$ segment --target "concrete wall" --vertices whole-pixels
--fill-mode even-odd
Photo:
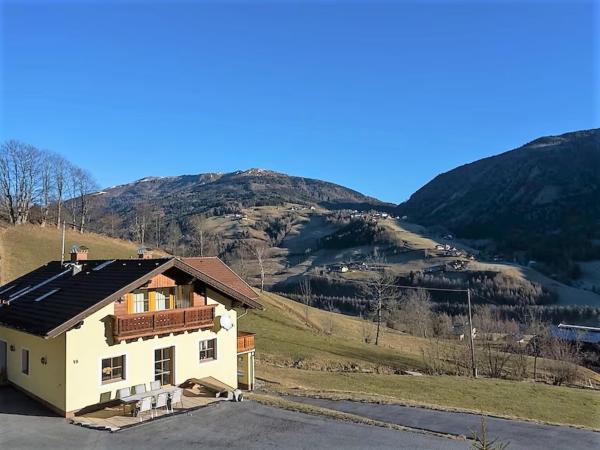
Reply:
[[[37,397],[52,406],[59,411],[65,411],[66,406],[65,371],[65,334],[53,339],[46,339],[8,328],[0,327],[0,340],[7,342],[7,377],[9,382]],[[21,349],[29,349],[29,375],[21,373]],[[44,357],[48,363],[44,364],[40,360]],[[9,350],[14,345],[14,351]]]
[[[111,392],[111,398],[115,398],[116,390],[142,383],[147,385],[154,380],[154,349],[175,346],[174,362],[175,384],[180,384],[190,378],[197,378],[212,376],[233,387],[237,387],[237,315],[229,300],[213,291],[207,290],[207,304],[217,304],[215,326],[212,330],[188,332],[162,337],[155,337],[116,344],[112,343],[105,324],[110,323],[110,317],[114,312],[114,304],[109,305],[85,319],[82,328],[68,331],[66,335],[66,411],[75,411],[99,402],[102,393]],[[106,384],[101,383],[101,362],[103,358],[126,355],[126,371],[125,380]],[[217,359],[212,361],[199,362],[199,341],[213,338],[217,338]],[[219,328],[219,316],[228,313],[236,325],[228,331]]]

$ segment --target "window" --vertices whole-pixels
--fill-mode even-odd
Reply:
[[[176,308],[187,308],[191,306],[191,300],[190,296],[191,290],[191,285],[186,285],[182,286],[176,286]]]
[[[125,379],[125,356],[121,356],[106,358],[102,360],[101,379],[103,384],[118,381]]]
[[[174,347],[167,347],[169,348],[156,349],[154,353],[155,365],[155,380],[160,381],[161,385],[173,384],[173,363]]]
[[[137,291],[133,293],[133,307],[134,313],[140,313],[149,311],[149,302],[148,291]]]
[[[199,346],[199,358],[200,362],[208,360],[212,360],[216,359],[216,339],[200,341]]]
[[[155,292],[155,310],[160,311],[165,310],[169,308],[170,290],[171,289],[165,288],[161,289],[157,289]]]
[[[21,349],[21,372],[26,375],[29,375],[29,350],[25,349]]]

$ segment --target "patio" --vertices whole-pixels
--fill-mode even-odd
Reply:
[[[122,404],[111,404],[95,411],[85,413],[74,417],[70,419],[71,423],[92,429],[105,430],[113,432],[125,428],[137,425],[162,418],[162,417],[176,415],[207,406],[211,404],[225,400],[225,398],[216,398],[214,393],[202,387],[195,386],[191,388],[183,388],[182,403],[174,406],[174,412],[168,412],[163,409],[153,410],[154,418],[149,414],[143,414],[141,422],[139,417],[135,417],[130,415],[125,415],[124,409]]]

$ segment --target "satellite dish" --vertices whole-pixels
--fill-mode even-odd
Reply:
[[[220,327],[226,330],[230,330],[234,325],[232,320],[230,316],[228,315],[224,315],[220,316]]]

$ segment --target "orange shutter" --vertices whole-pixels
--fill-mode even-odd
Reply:
[[[125,295],[126,299],[127,310],[128,314],[132,314],[134,311],[133,296],[134,295],[130,293]]]
[[[149,311],[155,311],[156,303],[155,299],[156,299],[155,291],[150,291],[149,294]]]
[[[174,289],[172,288],[173,289],[169,289],[169,309],[175,309],[175,300]]]

